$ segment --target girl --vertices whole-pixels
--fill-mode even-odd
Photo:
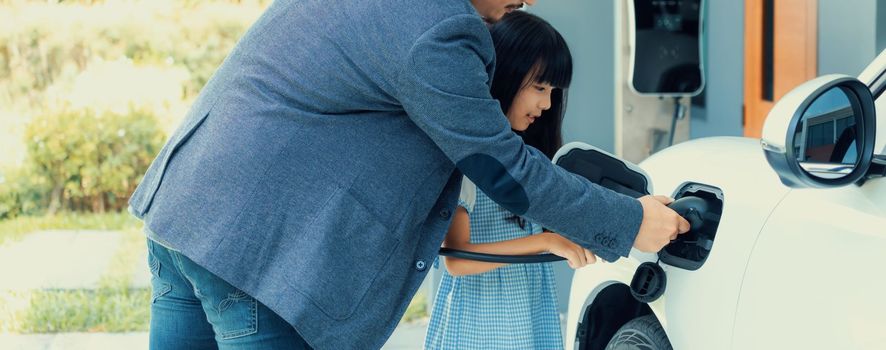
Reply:
[[[445,258],[446,266],[432,312],[424,347],[431,349],[559,349],[563,348],[552,268],[549,264],[526,264],[510,265]],[[496,51],[497,61],[490,94],[500,102],[512,129],[523,137],[524,142],[551,158],[562,144],[561,129],[565,100],[564,90],[570,84],[572,72],[572,58],[565,41],[550,24],[536,16],[522,11],[514,11],[490,28]],[[568,259],[570,267],[578,268],[596,260],[592,253],[558,235],[507,211],[494,202],[465,178],[457,210],[444,242],[444,247],[470,251],[497,254],[536,254],[548,251]]]

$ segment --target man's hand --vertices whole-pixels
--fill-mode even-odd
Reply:
[[[643,217],[642,222],[634,243],[634,247],[645,252],[658,252],[671,241],[677,238],[677,235],[689,231],[690,225],[688,221],[681,217],[674,211],[665,206],[674,200],[665,196],[652,196],[648,195],[643,197],[639,198],[643,211]]]

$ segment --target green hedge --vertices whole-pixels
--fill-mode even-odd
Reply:
[[[31,173],[24,169],[19,169],[6,173],[0,173],[0,220],[25,215],[35,215],[41,213],[45,208],[47,203],[46,199],[49,191],[49,185],[38,178],[31,176]]]
[[[108,210],[120,210],[162,145],[164,136],[152,114],[141,111],[118,115],[109,112],[99,113],[87,111],[63,111],[37,117],[27,126],[26,134],[28,155],[26,161],[32,171],[32,178],[41,184],[49,185],[49,212],[60,209],[100,212]]]

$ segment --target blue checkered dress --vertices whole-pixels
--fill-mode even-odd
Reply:
[[[442,265],[443,275],[433,308],[424,346],[429,349],[563,349],[563,344],[557,307],[554,276],[550,263],[538,264],[517,264],[504,266],[478,275],[451,276]],[[527,222],[522,229],[511,213],[502,208],[479,190],[475,190],[476,196],[473,205],[464,200],[464,191],[459,202],[468,212],[470,217],[471,243],[486,243],[515,239],[542,232],[541,225]]]

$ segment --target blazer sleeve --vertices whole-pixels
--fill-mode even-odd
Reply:
[[[603,188],[552,164],[541,152],[524,144],[521,138],[511,130],[498,101],[492,98],[489,91],[495,57],[492,41],[486,26],[479,17],[472,15],[457,15],[440,22],[418,37],[410,49],[399,76],[398,98],[412,121],[430,137],[467,178],[492,199],[515,214],[529,218],[587,248],[605,260],[612,261],[629,254],[642,220],[642,207],[636,199]]]

